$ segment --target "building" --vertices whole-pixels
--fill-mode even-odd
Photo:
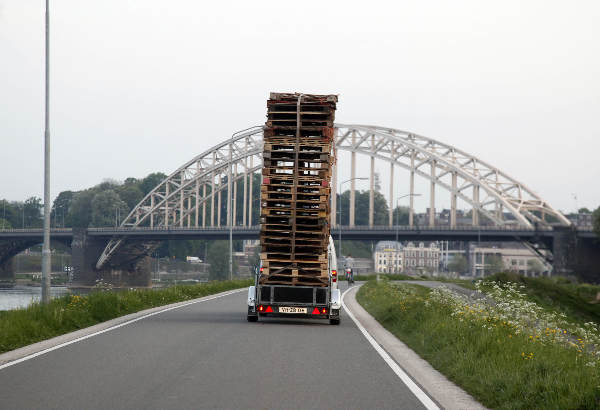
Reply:
[[[577,214],[573,213],[566,216],[577,228],[592,229],[593,227],[593,222],[592,213],[586,212],[578,212]]]
[[[477,277],[481,277],[501,271],[511,271],[526,276],[537,276],[549,271],[550,267],[533,251],[521,244],[516,243],[491,243],[484,246],[478,246],[472,243],[469,249],[469,264],[471,275]]]
[[[374,254],[374,266],[376,272],[387,273],[399,273],[403,271],[403,247],[399,242],[391,241],[381,241],[377,243]]]
[[[435,272],[438,270],[440,261],[440,250],[438,242],[431,242],[427,247],[424,242],[420,242],[416,246],[413,242],[409,242],[403,249],[404,271],[410,273]]]

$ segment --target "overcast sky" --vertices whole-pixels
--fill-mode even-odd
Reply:
[[[240,129],[264,123],[269,91],[291,91],[339,94],[337,122],[389,126],[438,139],[484,159],[533,189],[555,207],[567,211],[584,206],[594,208],[600,205],[600,1],[511,0],[358,2],[342,1],[223,1],[213,2],[174,0],[51,0],[51,75],[52,197],[64,190],[77,190],[95,185],[106,178],[142,177],[157,170],[169,174],[182,164]],[[43,193],[44,0],[0,0],[0,198],[20,200]],[[376,165],[385,187],[389,171],[385,164]],[[400,180],[397,192],[405,191],[408,179]],[[368,158],[359,158],[368,176]],[[418,206],[427,207],[427,199],[418,197]],[[449,206],[447,197],[440,205]]]

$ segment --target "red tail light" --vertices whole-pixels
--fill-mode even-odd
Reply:
[[[265,309],[265,313],[273,313],[273,310],[271,306],[267,306],[266,311]]]
[[[327,314],[327,309],[326,308],[322,308],[321,313],[323,314]]]
[[[320,313],[319,309],[316,307],[315,307],[312,312],[313,315],[319,315]]]
[[[336,282],[337,280],[337,270],[332,270],[331,272],[332,278],[332,282]]]
[[[264,311],[264,307],[263,305],[259,305],[258,310],[259,312],[263,312]]]
[[[262,273],[264,269],[262,266],[260,269],[261,274]]]

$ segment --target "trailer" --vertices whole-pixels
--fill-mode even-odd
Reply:
[[[328,286],[299,286],[260,284],[262,266],[255,271],[255,284],[249,287],[247,303],[248,307],[247,320],[254,323],[261,317],[273,316],[319,319],[328,319],[331,325],[340,325],[341,295],[338,285],[337,263],[334,243],[330,235],[328,249]]]
[[[263,163],[260,204],[260,265],[256,274],[255,286],[250,287],[248,297],[248,321],[256,321],[261,316],[270,315],[297,316],[327,319],[333,324],[339,324],[340,296],[337,287],[337,272],[335,250],[330,234],[330,203],[332,166],[335,162],[334,119],[338,95],[325,95],[290,93],[271,93],[267,105],[267,119],[264,129]]]

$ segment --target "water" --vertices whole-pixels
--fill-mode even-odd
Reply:
[[[5,289],[0,289],[0,311],[26,307],[34,301],[39,301],[41,298],[41,287],[15,286],[16,287]],[[51,296],[54,297],[61,296],[69,293],[69,289],[65,287],[51,287]]]

